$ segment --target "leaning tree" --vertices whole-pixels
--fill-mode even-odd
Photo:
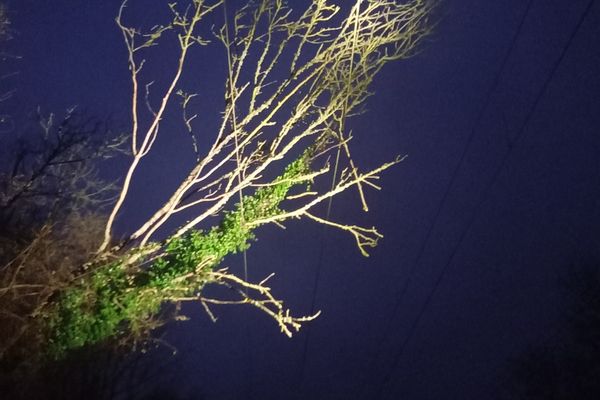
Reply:
[[[70,271],[68,283],[54,288],[28,312],[37,323],[47,355],[58,359],[72,350],[111,339],[119,341],[146,340],[153,329],[176,317],[181,302],[198,301],[212,318],[214,304],[250,304],[273,318],[288,337],[316,315],[296,317],[271,292],[266,280],[251,283],[245,275],[236,275],[223,266],[226,256],[247,250],[254,239],[258,227],[270,224],[281,226],[291,219],[303,219],[339,229],[353,237],[360,252],[366,256],[382,236],[375,228],[331,220],[328,212],[318,212],[334,197],[347,190],[355,190],[358,206],[367,212],[368,189],[378,190],[377,179],[381,173],[401,161],[401,156],[370,170],[363,170],[352,160],[352,137],[346,127],[346,119],[363,112],[372,80],[387,62],[410,57],[430,29],[429,19],[432,3],[426,0],[357,0],[348,11],[325,0],[312,0],[302,12],[293,11],[284,0],[254,0],[235,10],[225,1],[190,0],[184,4],[169,3],[170,20],[146,31],[130,26],[126,21],[128,2],[122,3],[116,21],[126,45],[131,86],[130,162],[102,230],[95,254]],[[127,218],[126,202],[136,178],[142,174],[149,155],[162,152],[156,140],[167,133],[161,130],[174,107],[181,107],[181,129],[190,136],[188,152],[196,159],[179,184],[147,220],[131,230],[123,240],[115,240],[114,225],[118,218]],[[208,61],[202,54],[215,54],[210,46],[221,46],[226,70],[219,127],[213,132],[196,133],[206,115],[193,107],[197,91],[184,85],[190,59]],[[2,289],[1,296],[28,290],[19,284],[19,275],[36,266],[28,264],[28,248],[12,260],[10,285]],[[166,62],[167,55],[174,55],[169,80],[156,90],[146,72],[153,61]],[[207,296],[204,290],[208,285],[227,286],[238,297],[222,299]],[[186,221],[167,233],[163,232],[184,216]]]

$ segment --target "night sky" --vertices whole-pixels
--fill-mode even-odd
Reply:
[[[178,348],[177,369],[165,385],[183,394],[210,399],[488,399],[497,394],[509,359],[531,344],[552,337],[559,325],[562,303],[557,281],[574,261],[600,256],[600,6],[594,0],[441,0],[434,15],[438,25],[414,58],[389,64],[375,80],[367,114],[350,120],[357,164],[367,169],[401,154],[408,158],[382,176],[383,191],[367,193],[371,211],[362,215],[351,192],[333,201],[332,219],[377,226],[385,237],[369,258],[362,257],[349,235],[305,222],[289,224],[285,233],[276,227],[262,228],[248,255],[250,278],[257,281],[276,271],[270,287],[298,314],[309,313],[312,301],[323,314],[290,340],[280,333],[274,322],[256,310],[234,306],[214,309],[219,319],[214,325],[196,303],[184,307],[191,320],[170,325],[166,339]],[[114,21],[120,0],[6,0],[15,33],[9,47],[22,57],[10,85],[17,90],[5,109],[18,122],[37,106],[58,113],[75,104],[97,118],[110,118],[115,127],[127,129],[130,87],[124,43]],[[123,234],[140,224],[169,194],[193,159],[187,135],[177,119],[164,125],[157,147],[161,153],[146,160],[116,228]],[[202,126],[208,133],[218,125],[227,58],[222,48],[216,45],[210,55],[194,59],[183,84],[200,88],[199,112],[207,111]],[[125,17],[133,24],[152,25],[166,15],[166,1],[132,0]],[[168,57],[149,58],[148,74],[158,81],[173,69]],[[118,160],[102,167],[104,176],[115,178],[124,172],[127,160]],[[232,257],[226,264],[240,272],[240,258]],[[306,1],[289,1],[298,10]],[[336,1],[347,9],[352,2]],[[229,1],[231,9],[241,1]]]

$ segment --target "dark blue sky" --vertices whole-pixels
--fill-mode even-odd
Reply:
[[[513,41],[529,1],[441,0],[437,12],[440,22],[418,56],[388,65],[376,79],[368,113],[352,121],[357,162],[367,167],[405,153],[409,158],[382,177],[383,191],[368,193],[372,211],[362,216],[342,199],[334,202],[333,218],[378,226],[385,237],[370,258],[362,258],[348,235],[306,224],[291,224],[285,234],[275,228],[263,229],[248,255],[251,278],[260,279],[275,270],[272,289],[299,313],[309,310],[321,246],[325,246],[315,304],[324,314],[310,326],[304,377],[300,380],[306,330],[290,340],[281,335],[273,322],[255,310],[232,308],[217,309],[219,321],[213,325],[198,304],[187,307],[192,320],[172,327],[169,339],[179,348],[181,359],[173,386],[185,391],[196,387],[207,399],[280,398],[337,399],[488,399],[497,392],[506,362],[526,345],[552,335],[559,321],[561,304],[557,280],[572,261],[599,256],[600,232],[600,27],[600,5],[590,0],[533,0],[513,46]],[[127,126],[129,80],[124,46],[114,20],[120,0],[8,0],[15,36],[11,45],[21,57],[18,76],[11,81],[17,91],[9,106],[16,119],[39,104],[44,110],[58,112],[76,103],[98,117],[111,115],[116,126]],[[163,155],[148,160],[117,228],[122,232],[139,223],[168,193],[193,158],[182,156],[181,148],[189,145],[183,130],[167,123],[162,132],[172,135],[159,143]],[[184,82],[200,86],[207,110],[223,86],[225,55],[215,51],[214,58],[193,60],[194,71]],[[142,24],[157,20],[167,2],[130,0],[130,19]],[[172,66],[162,57],[148,71],[158,75]],[[123,173],[123,161],[105,167],[108,177]],[[219,116],[210,114],[204,127],[209,131]],[[460,169],[454,171],[467,145]],[[240,265],[236,258],[227,264]]]

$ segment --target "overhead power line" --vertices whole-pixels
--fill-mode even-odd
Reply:
[[[316,297],[318,291],[319,283],[321,275],[325,245],[324,240],[325,224],[321,229],[321,240],[315,276],[313,283],[309,315],[313,315],[315,311]],[[331,184],[331,191],[335,186],[337,178],[342,147],[341,144],[344,141],[343,134],[347,111],[347,96],[344,101],[344,106],[342,110],[342,116],[340,119],[339,136],[340,144],[337,148],[334,167]],[[360,14],[361,0],[356,0],[355,8],[356,12],[354,31],[354,39],[352,43],[352,58],[350,59],[349,76],[349,80],[351,80],[354,67],[354,53],[358,31],[358,27]],[[299,377],[299,384],[302,385],[304,378],[306,361],[310,339],[310,328],[308,326],[303,344]],[[329,220],[331,214],[333,197],[330,197],[327,204],[326,215],[325,219]],[[348,84],[348,96],[350,92],[350,84]]]
[[[453,187],[477,132],[477,128],[489,106],[493,93],[495,93],[499,85],[509,59],[515,47],[531,8],[533,0],[529,0],[522,14],[516,29],[510,41],[508,48],[503,57],[499,67],[485,96],[481,107],[478,111],[471,125],[471,129],[457,163],[452,172],[451,177],[438,204],[416,255],[415,260],[410,269],[402,287],[397,293],[393,308],[389,318],[387,318],[384,330],[384,336],[379,342],[379,347],[375,355],[372,359],[371,366],[375,368],[383,350],[383,347],[391,332],[392,324],[411,284],[425,250],[450,193]]]
[[[410,328],[408,333],[394,357],[393,363],[387,373],[383,377],[377,398],[381,398],[384,386],[388,383],[402,356],[408,344],[411,340],[421,319],[427,310],[447,271],[475,220],[490,191],[494,184],[498,179],[508,160],[512,154],[515,146],[511,146],[505,154],[490,180],[481,195],[465,228],[462,232],[457,243],[440,272],[431,291],[430,291],[417,316]],[[515,137],[514,142],[515,145],[521,140],[528,125],[548,87],[578,32],[590,11],[595,0],[590,0],[569,37],[559,56],[552,66],[551,70],[544,82]]]

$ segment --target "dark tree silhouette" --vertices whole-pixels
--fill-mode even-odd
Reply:
[[[534,400],[565,400],[569,399],[588,400],[600,398],[600,261],[582,263],[571,268],[566,278],[561,282],[566,302],[563,329],[558,331],[551,343],[534,345],[512,361],[509,369],[505,399]]]

